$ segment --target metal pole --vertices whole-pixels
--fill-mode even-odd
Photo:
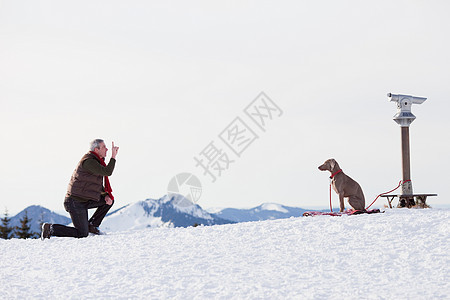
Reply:
[[[410,152],[409,131],[409,127],[405,126],[402,126],[401,129],[402,154],[402,172],[403,177],[402,192],[402,196],[406,197],[401,197],[400,206],[410,206],[415,204],[414,201],[412,185],[410,171]]]
[[[410,180],[411,180],[410,175],[410,154],[409,133],[409,127],[401,127],[401,131],[402,151],[402,161],[403,181]]]

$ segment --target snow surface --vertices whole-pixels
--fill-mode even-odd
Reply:
[[[80,299],[139,298],[164,299],[407,299],[450,299],[450,209],[393,209],[380,214],[333,217],[327,216],[295,218],[224,225],[181,228],[153,228],[124,232],[116,232],[103,236],[91,236],[85,239],[55,238],[48,240],[0,240],[1,259],[0,264],[0,293],[3,299],[18,298]]]

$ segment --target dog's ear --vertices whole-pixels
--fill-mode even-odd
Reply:
[[[336,164],[336,160],[334,159],[330,159],[330,166],[331,170],[333,170]]]

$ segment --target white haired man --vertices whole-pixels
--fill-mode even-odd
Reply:
[[[96,139],[90,143],[90,151],[82,157],[71,177],[64,203],[65,210],[70,214],[74,227],[64,226],[65,225],[44,223],[42,226],[41,239],[50,238],[50,236],[69,237],[74,237],[78,238],[87,237],[90,232],[94,234],[100,234],[99,227],[103,219],[113,204],[114,199],[108,177],[112,175],[116,161],[116,156],[120,147],[115,147],[112,141],[112,151],[111,158],[108,164],[104,162],[108,149],[102,139]],[[92,217],[88,219],[88,209],[97,208]]]

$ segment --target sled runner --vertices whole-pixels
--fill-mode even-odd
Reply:
[[[349,210],[342,212],[326,212],[314,211],[310,211],[303,213],[303,216],[315,216],[324,215],[335,216],[350,215],[367,214],[380,213],[382,212],[378,209],[374,209],[370,210]]]

